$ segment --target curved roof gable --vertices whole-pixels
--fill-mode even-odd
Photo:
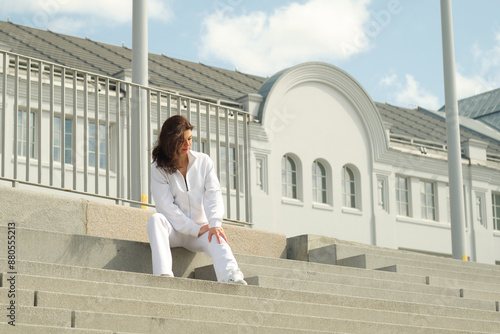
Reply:
[[[281,71],[270,77],[260,88],[259,94],[263,96],[264,100],[261,104],[258,116],[259,120],[265,125],[266,119],[266,108],[272,98],[281,96],[294,86],[309,81],[323,83],[337,90],[355,107],[363,124],[370,141],[375,158],[380,156],[387,148],[387,137],[380,114],[375,104],[363,87],[351,76],[337,67],[326,63],[318,62],[306,62]]]

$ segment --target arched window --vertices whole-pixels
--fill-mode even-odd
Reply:
[[[298,199],[297,184],[297,166],[293,158],[285,154],[282,159],[282,196],[289,198]]]
[[[312,165],[312,180],[313,200],[314,202],[323,203],[327,204],[327,175],[325,166],[319,161],[315,160]]]
[[[351,208],[357,208],[358,204],[356,200],[356,181],[355,174],[352,168],[344,165],[342,174],[343,194],[343,206]]]

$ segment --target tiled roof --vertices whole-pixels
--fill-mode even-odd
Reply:
[[[130,69],[132,65],[132,50],[125,47],[112,45],[44,30],[37,29],[8,22],[0,21],[0,42],[7,46],[11,52],[102,75],[113,76],[125,69]],[[149,85],[190,95],[202,96],[220,100],[233,102],[240,97],[249,93],[257,93],[266,78],[214,67],[150,53],[149,58]]]
[[[460,115],[473,119],[479,120],[499,130],[500,130],[500,89],[496,89],[487,92],[463,99],[458,101],[458,109]],[[444,112],[444,106],[439,110]]]
[[[12,23],[0,21],[0,49],[2,44],[14,53],[102,75],[113,76],[132,66],[132,49],[33,28]],[[278,73],[266,82],[266,78],[177,59],[161,55],[149,54],[149,85],[185,94],[236,103],[237,99],[249,93],[267,94],[274,81],[282,72]],[[446,144],[446,134],[444,113],[434,112],[423,109],[408,109],[385,104],[375,103],[384,121],[391,124],[391,134]],[[491,118],[500,122],[499,102],[500,98],[500,89],[459,101],[462,114],[474,110],[482,111],[471,116],[477,118]],[[487,153],[500,156],[500,142],[498,128],[494,131],[485,127],[471,126],[479,121],[470,120],[469,122],[461,122],[461,133],[462,141],[473,138],[489,143]]]
[[[383,121],[390,124],[390,129],[391,135],[399,135],[446,145],[447,141],[446,128],[446,122],[444,117],[444,113],[427,110],[422,108],[410,109],[394,106],[389,104],[375,103],[382,117]],[[488,144],[487,153],[500,157],[500,133],[486,127],[478,121],[460,118],[460,136],[462,142],[471,139],[482,141]]]

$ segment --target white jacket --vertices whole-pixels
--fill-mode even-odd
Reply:
[[[178,170],[174,173],[170,174],[157,166],[156,162],[151,165],[151,192],[156,205],[157,212],[163,214],[171,224],[175,230],[185,235],[198,236],[200,228],[204,224],[209,223],[210,227],[221,227],[224,214],[224,206],[219,182],[216,175],[213,162],[209,156],[203,153],[192,151],[188,151],[188,157],[189,161],[186,174],[186,180]]]

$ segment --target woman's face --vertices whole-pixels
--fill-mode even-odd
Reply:
[[[184,132],[183,140],[179,145],[177,151],[178,155],[181,157],[186,156],[188,152],[190,149],[192,142],[192,135],[191,130],[187,130],[185,131]]]

